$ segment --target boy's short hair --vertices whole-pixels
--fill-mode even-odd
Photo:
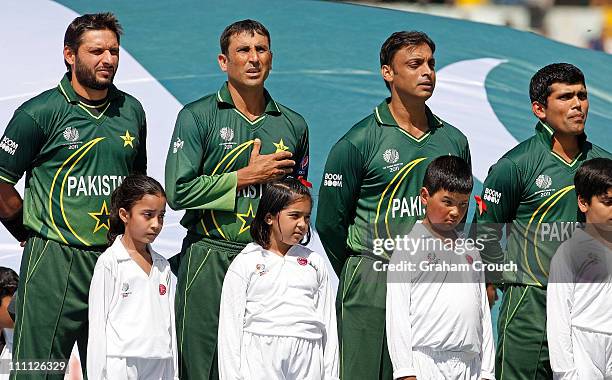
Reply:
[[[577,195],[590,204],[591,200],[593,196],[600,196],[612,189],[612,160],[607,158],[594,158],[583,163],[583,164],[578,170],[574,178],[575,190]]]
[[[19,277],[15,271],[9,268],[0,266],[0,299],[6,296],[12,296],[17,289]]]
[[[473,187],[473,179],[470,166],[465,160],[459,157],[450,155],[446,156],[441,156],[433,160],[426,169],[423,185],[431,195],[440,190],[464,194],[471,194]]]

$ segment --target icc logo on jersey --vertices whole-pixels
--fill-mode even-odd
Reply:
[[[550,176],[542,174],[538,176],[535,182],[536,185],[541,189],[548,189],[552,184],[552,180]]]
[[[79,133],[77,129],[73,127],[67,127],[63,133],[63,137],[64,137],[66,141],[73,142],[77,141],[79,138]]]
[[[396,163],[399,159],[399,154],[397,150],[395,149],[387,149],[383,154],[383,158],[387,163],[392,164]]]
[[[222,127],[220,131],[220,136],[225,142],[232,140],[234,136],[234,131],[230,128],[226,127]]]

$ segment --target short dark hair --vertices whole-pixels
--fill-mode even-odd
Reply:
[[[423,185],[431,195],[440,190],[444,190],[464,194],[470,194],[473,188],[473,179],[470,166],[464,159],[456,156],[447,155],[449,156],[441,156],[433,160],[427,167],[423,182]]]
[[[135,203],[142,199],[146,195],[154,195],[166,197],[165,191],[160,183],[152,177],[140,174],[135,174],[125,177],[120,185],[111,194],[109,222],[110,227],[107,236],[109,245],[113,243],[117,236],[125,233],[125,225],[119,215],[119,210],[122,208],[128,211],[131,210]]]
[[[426,33],[418,31],[398,31],[400,32],[395,32],[388,37],[383,44],[380,51],[380,63],[381,67],[385,65],[391,65],[391,64],[396,53],[403,48],[413,46],[415,47],[426,43],[434,54],[435,50],[435,44],[431,38]],[[385,81],[387,88],[390,89],[389,82]]]
[[[76,54],[81,43],[83,34],[88,31],[93,30],[109,30],[115,33],[118,44],[120,41],[120,37],[123,32],[122,28],[116,17],[113,13],[108,12],[106,13],[86,14],[78,17],[73,20],[68,27],[65,33],[64,40],[64,46],[68,47]],[[65,60],[65,64],[68,70],[71,71],[70,65]]]
[[[607,158],[595,158],[584,162],[577,172],[574,178],[574,182],[576,194],[589,204],[593,196],[600,196],[605,194],[612,189],[612,160]]]
[[[19,278],[16,272],[10,268],[4,267],[0,267],[0,299],[6,296],[13,296],[13,295],[17,289]]]
[[[529,93],[531,102],[538,102],[547,107],[547,99],[551,92],[551,87],[554,83],[577,84],[582,84],[586,87],[584,75],[580,69],[573,65],[568,63],[553,63],[542,68],[535,73],[531,79]]]
[[[286,178],[268,183],[264,188],[255,217],[251,223],[250,234],[255,242],[264,248],[268,248],[270,244],[271,227],[265,221],[267,214],[275,215],[295,202],[305,198],[309,199],[312,203],[312,197],[307,187],[300,181],[292,177],[286,177]],[[310,226],[302,244],[308,244],[311,237],[311,229]]]
[[[220,39],[220,47],[222,54],[227,55],[229,50],[230,38],[234,35],[244,33],[250,33],[252,37],[256,33],[264,36],[267,38],[269,46],[271,47],[271,40],[270,35],[268,31],[264,25],[257,21],[249,19],[239,21],[235,22],[227,26],[222,33]]]

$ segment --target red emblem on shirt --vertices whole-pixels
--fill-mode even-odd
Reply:
[[[479,214],[480,215],[487,211],[487,207],[485,202],[480,196],[476,195],[474,197],[478,208]]]
[[[466,255],[466,258],[467,262],[471,265],[473,263],[473,259],[470,255]]]
[[[302,257],[298,257],[297,260],[298,264],[302,266],[303,266],[307,265],[308,261],[306,258]]]
[[[159,284],[159,291],[160,295],[164,295],[166,294],[166,290],[167,290],[165,285],[161,284]]]

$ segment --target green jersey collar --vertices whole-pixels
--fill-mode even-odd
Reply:
[[[69,103],[75,104],[79,104],[79,99],[71,84],[71,75],[68,71],[61,80],[58,86],[58,89],[63,95]],[[120,92],[112,83],[108,90],[108,100],[111,101],[116,98],[120,96]]]
[[[374,113],[377,123],[381,126],[392,126],[399,127],[392,115],[389,108],[389,103],[392,98],[386,98],[374,109]],[[442,127],[444,122],[432,113],[427,105],[425,110],[429,128],[430,130],[438,127]]]
[[[219,105],[223,104],[235,108],[235,105],[231,97],[228,86],[227,81],[222,86],[218,91],[216,96],[217,98],[217,102]],[[276,103],[272,98],[268,92],[268,91],[264,89],[264,94],[266,105],[264,112],[267,114],[280,115],[281,113],[280,109]]]
[[[538,122],[535,128],[536,130],[536,134],[543,143],[552,151],[552,145],[553,141],[554,129],[542,121],[538,121]],[[583,133],[578,137],[581,150],[585,146],[584,142],[586,141],[587,137],[585,133]]]

